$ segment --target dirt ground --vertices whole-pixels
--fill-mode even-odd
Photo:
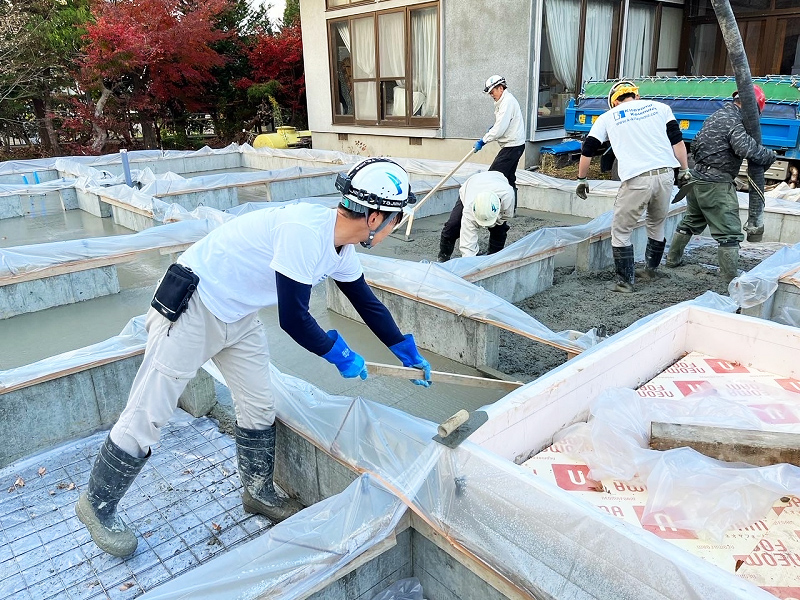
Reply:
[[[604,324],[608,335],[613,335],[643,317],[683,301],[696,298],[708,290],[727,296],[727,287],[718,278],[717,257],[717,244],[709,239],[695,237],[687,248],[682,267],[672,269],[661,266],[662,278],[652,282],[638,282],[634,294],[621,294],[608,289],[615,274],[610,270],[598,273],[577,274],[572,267],[556,268],[553,287],[516,304],[554,331],[571,330],[585,331]],[[500,339],[500,370],[520,380],[531,381],[566,361],[566,353],[555,348],[521,338],[503,330]],[[740,251],[740,269],[749,271],[781,246],[776,244],[750,245],[745,243]]]

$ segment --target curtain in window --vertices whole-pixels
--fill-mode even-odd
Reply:
[[[545,0],[545,6],[548,46],[555,75],[568,91],[574,91],[576,82],[578,41],[580,14],[580,0]]]
[[[411,12],[411,29],[413,88],[413,114],[425,117],[436,117],[438,112],[438,71],[439,59],[437,51],[438,47],[437,12],[436,6]]]
[[[673,75],[677,74],[679,60],[680,40],[680,35],[675,33],[681,31],[683,19],[683,12],[682,8],[674,8],[662,6],[661,27],[659,38],[657,65],[657,69],[670,69],[672,72],[660,72],[659,75]]]
[[[354,62],[353,66],[355,79],[375,78],[375,52],[374,19],[371,17],[352,20],[353,30],[351,40],[351,50]],[[354,87],[356,120],[377,120],[377,106],[376,83],[372,82],[355,82]]]
[[[623,69],[623,77],[632,78],[650,75],[650,66],[653,40],[654,16],[655,8],[630,4],[628,13],[624,60]]]
[[[351,52],[350,33],[348,21],[335,24],[337,37],[341,39],[344,49],[337,43],[336,46],[337,56],[336,75],[338,83],[339,103],[338,114],[349,115],[353,115],[352,84],[352,62],[350,58]]]
[[[343,42],[349,53],[351,50],[349,24],[345,21],[336,24],[336,30]]]
[[[608,2],[590,1],[587,6],[584,52],[582,74],[583,81],[596,80],[607,79],[610,54],[610,44],[614,5]]]

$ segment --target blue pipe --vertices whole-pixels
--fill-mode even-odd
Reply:
[[[122,163],[126,184],[130,187],[132,187],[132,180],[131,176],[129,163],[126,149],[121,149],[120,152]]]

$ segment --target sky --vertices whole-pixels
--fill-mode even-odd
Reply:
[[[277,21],[282,20],[283,14],[285,7],[285,0],[268,0],[264,3],[268,3],[272,5],[272,7],[269,12],[270,19],[274,22]],[[255,1],[254,4],[258,3],[258,0]]]

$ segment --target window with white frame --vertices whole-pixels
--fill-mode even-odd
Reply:
[[[439,127],[439,28],[438,3],[434,3],[353,15],[346,18],[329,21],[330,59],[333,122],[381,126]]]

